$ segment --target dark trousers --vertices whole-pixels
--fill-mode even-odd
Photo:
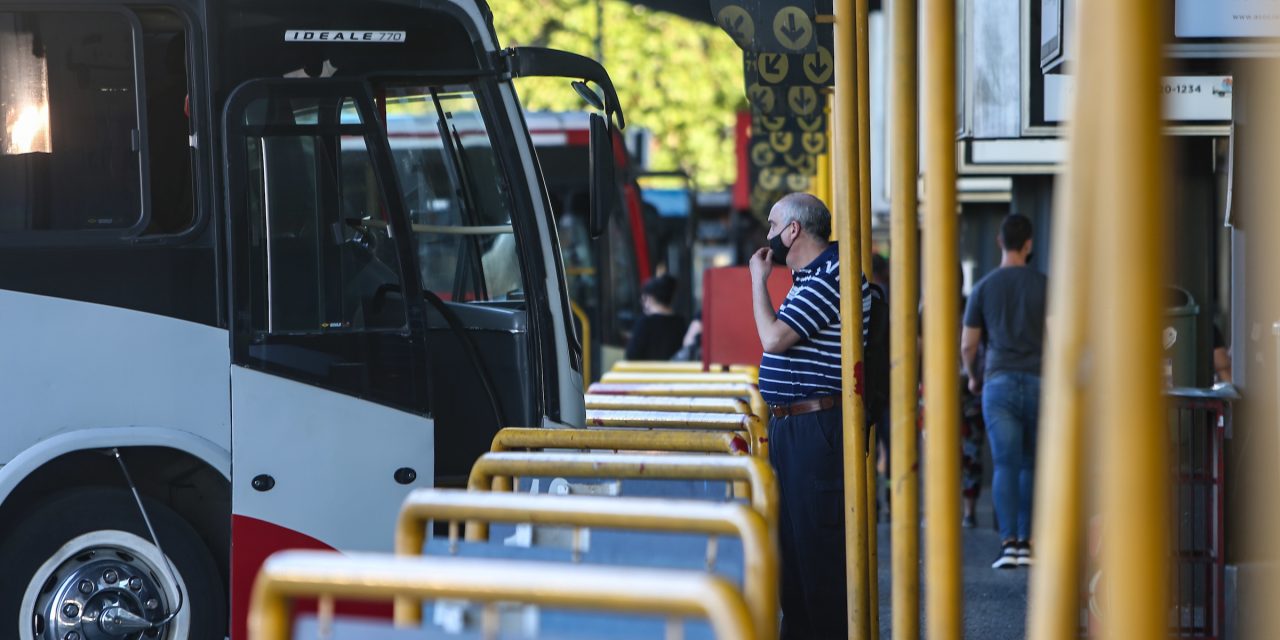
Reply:
[[[780,498],[779,523],[781,574],[780,596],[782,611],[781,640],[847,638],[842,429],[842,413],[840,407],[828,410],[795,416],[771,418],[769,425],[770,461],[777,472]]]

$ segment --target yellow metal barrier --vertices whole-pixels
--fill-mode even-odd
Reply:
[[[348,554],[314,551],[285,551],[268,558],[254,584],[249,615],[251,640],[288,640],[291,632],[291,600],[302,598],[320,598],[322,611],[332,611],[333,600],[386,601],[401,597],[419,600],[450,598],[483,602],[491,606],[499,602],[519,602],[541,606],[708,619],[717,638],[753,640],[760,637],[753,625],[750,612],[738,590],[725,579],[700,572],[633,568],[622,573],[615,568],[542,563],[431,557],[409,558],[378,554]]]
[[[586,396],[586,409],[591,410],[628,410],[745,414],[753,413],[748,402],[737,398],[710,398],[606,395],[595,394]]]
[[[767,424],[769,416],[768,408],[755,384],[740,383],[602,383],[591,384],[588,390],[590,395],[627,395],[700,398],[713,397],[732,397],[747,398],[750,404],[752,413]]]
[[[501,477],[528,476],[556,476],[586,478],[703,480],[726,481],[746,481],[749,485],[752,507],[764,516],[771,532],[776,531],[778,507],[776,477],[768,463],[758,458],[749,456],[695,456],[579,453],[543,453],[491,452],[481,456],[472,467],[467,488],[476,491],[498,491],[494,481]],[[482,540],[488,537],[487,527],[480,523],[467,523],[467,540]]]
[[[760,419],[753,415],[742,415],[717,413],[636,411],[588,410],[586,416],[587,425],[606,427],[625,427],[659,429],[692,429],[746,431],[751,443],[751,452],[758,457],[767,457],[767,427]]]
[[[419,555],[425,542],[427,525],[433,520],[455,523],[461,520],[508,523],[703,534],[712,536],[733,535],[742,539],[744,562],[744,593],[761,638],[769,640],[776,636],[778,603],[778,574],[777,551],[762,515],[742,504],[719,504],[699,501],[640,498],[618,499],[608,497],[527,495],[431,489],[420,489],[412,492],[404,501],[398,521],[395,548],[399,555]],[[421,623],[421,607],[412,601],[399,600],[395,614],[397,624]],[[708,545],[708,567],[715,562],[714,545]]]
[[[616,372],[661,373],[737,373],[748,375],[754,379],[758,378],[759,366],[749,365],[723,365],[712,363],[705,371],[701,362],[669,361],[629,361],[623,360],[614,364],[611,371]]]
[[[658,451],[739,454],[748,454],[749,444],[746,439],[735,433],[726,431],[685,431],[663,432],[644,430],[618,429],[556,429],[511,427],[500,430],[495,436],[490,449],[495,452],[517,450],[566,449],[632,451]]]
[[[611,371],[601,376],[601,382],[608,383],[666,383],[670,384],[685,383],[711,384],[720,383],[732,383],[755,384],[756,380],[749,374],[743,373],[728,373],[706,372],[701,373],[683,372],[643,372]]]

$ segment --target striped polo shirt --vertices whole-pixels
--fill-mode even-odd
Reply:
[[[793,271],[793,286],[777,311],[777,317],[797,332],[801,340],[782,354],[763,354],[759,375],[759,388],[764,400],[770,404],[785,404],[808,398],[835,395],[841,392],[839,256],[838,245],[834,242],[806,267]],[[862,275],[861,282],[864,345],[868,330],[871,295],[867,279]]]

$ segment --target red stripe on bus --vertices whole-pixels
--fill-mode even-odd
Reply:
[[[247,621],[253,583],[262,565],[271,554],[287,549],[330,550],[334,548],[311,536],[266,521],[246,516],[232,515],[231,614],[231,640],[248,640]],[[365,617],[390,620],[392,616],[392,604],[386,603],[340,602],[336,603],[336,612],[343,616]],[[294,606],[294,614],[316,612],[317,606],[315,600],[299,599]]]

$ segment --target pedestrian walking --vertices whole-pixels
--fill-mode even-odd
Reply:
[[[975,285],[965,311],[961,350],[971,393],[981,396],[982,411],[994,464],[992,493],[1003,548],[991,567],[1000,569],[1031,565],[1031,518],[1040,395],[1040,379],[1047,293],[1047,277],[1026,264],[1033,245],[1031,220],[1017,213],[1004,219],[998,239],[1002,250],[1001,265]],[[985,368],[979,376],[977,358],[979,345],[986,346]]]
[[[820,199],[808,194],[789,194],[776,203],[769,215],[769,247],[758,250],[750,259],[754,318],[764,351],[760,367],[759,388],[772,413],[769,424],[770,460],[777,473],[780,499],[779,530],[782,571],[781,589],[782,640],[847,637],[841,386],[839,255],[837,243],[830,243],[831,215]],[[792,269],[793,287],[775,311],[766,283],[774,264]],[[860,279],[865,342],[871,302],[869,286],[865,276]]]

